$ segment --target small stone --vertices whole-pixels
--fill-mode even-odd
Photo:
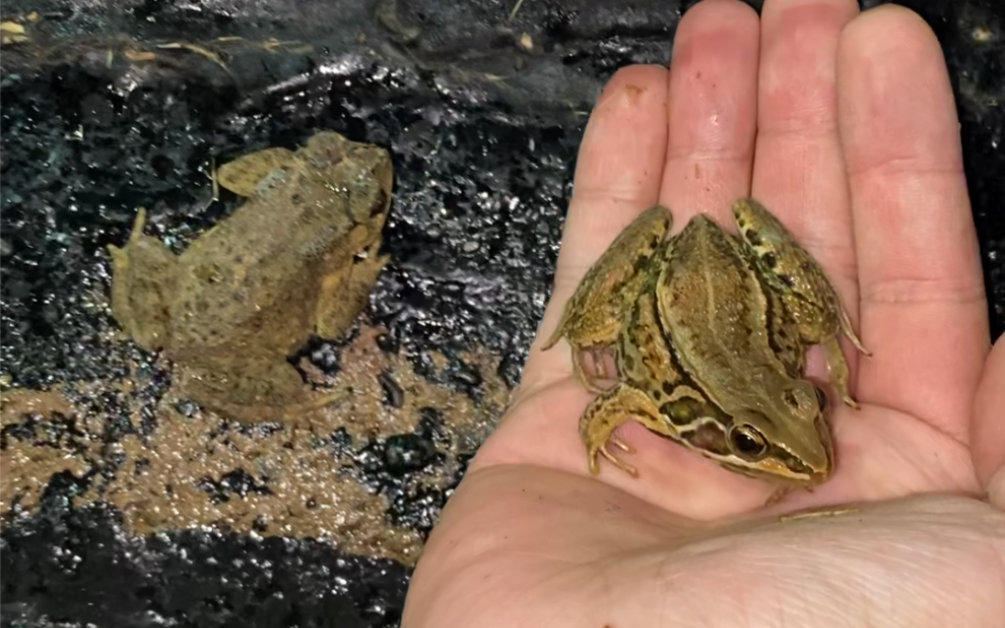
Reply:
[[[432,442],[420,436],[413,434],[403,434],[389,437],[385,444],[384,459],[388,473],[400,476],[409,471],[421,469],[431,463],[437,452]]]
[[[379,374],[378,379],[384,394],[384,403],[394,408],[400,408],[404,403],[404,391],[394,378],[390,371],[385,370]]]

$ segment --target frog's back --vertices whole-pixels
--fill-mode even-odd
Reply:
[[[239,336],[253,334],[277,350],[288,351],[304,341],[313,328],[314,307],[327,269],[351,264],[353,256],[380,234],[387,202],[386,191],[370,169],[354,160],[324,153],[325,146],[312,148],[310,143],[291,163],[272,172],[261,184],[258,192],[228,217],[193,243],[181,256],[177,298],[174,302],[175,335],[184,343],[220,344]]]
[[[771,354],[764,322],[770,315],[768,302],[756,276],[751,272],[746,259],[739,250],[733,237],[704,215],[694,217],[673,243],[671,252],[664,264],[658,289],[661,316],[682,357],[692,363],[688,367],[700,370],[704,379],[728,378],[724,385],[735,383],[735,379],[763,367],[771,368],[774,360]]]

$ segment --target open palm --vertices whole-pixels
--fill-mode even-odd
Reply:
[[[498,431],[486,442],[445,510],[413,578],[403,624],[406,628],[468,626],[853,626],[1003,626],[1005,620],[1005,481],[1005,409],[1005,342],[989,353],[987,309],[962,164],[955,108],[940,48],[923,21],[904,9],[886,6],[858,16],[854,0],[767,0],[760,20],[748,7],[732,0],[706,0],[687,13],[677,31],[671,69],[653,66],[626,67],[612,79],[596,105],[582,143],[554,292],[513,404]],[[812,492],[791,493],[780,505],[763,506],[774,487],[733,473],[630,422],[618,434],[636,450],[629,460],[641,473],[637,479],[602,461],[600,475],[591,476],[576,425],[591,396],[573,377],[567,344],[540,351],[582,275],[626,224],[648,207],[660,202],[673,210],[676,230],[701,211],[731,229],[729,204],[750,194],[772,210],[828,271],[872,356],[848,352],[859,411],[832,403],[837,467],[832,479]],[[826,517],[778,517],[819,506],[831,509]],[[826,379],[821,358],[811,352],[809,376]]]

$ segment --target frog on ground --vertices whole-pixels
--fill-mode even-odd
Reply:
[[[146,350],[163,350],[180,371],[180,391],[210,410],[246,422],[290,420],[335,398],[313,396],[287,358],[313,335],[333,339],[342,335],[366,305],[371,288],[388,258],[378,254],[382,230],[390,207],[393,173],[389,153],[380,147],[351,141],[334,131],[317,132],[298,151],[270,147],[223,165],[217,173],[219,185],[248,200],[231,215],[204,233],[179,255],[173,254],[161,241],[143,234],[146,213],[141,209],[125,247],[109,246],[113,264],[112,311],[126,333]]]

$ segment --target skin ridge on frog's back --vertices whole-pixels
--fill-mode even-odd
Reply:
[[[679,411],[696,399],[710,400],[709,391],[691,377],[682,365],[672,336],[664,326],[654,294],[644,291],[639,298],[633,315],[632,326],[640,331],[623,333],[628,340],[619,344],[619,355],[624,352],[624,360],[618,364],[625,366],[625,379],[646,392],[657,404],[664,417],[681,428],[688,426],[694,413],[686,407],[684,419]],[[706,413],[719,414],[713,404],[702,403]]]
[[[685,370],[700,373],[708,388],[715,390],[726,387],[734,391],[744,377],[756,370],[749,368],[769,355],[768,340],[763,328],[768,301],[761,285],[737,253],[732,239],[705,215],[699,215],[691,220],[674,242],[670,253],[663,262],[657,291],[660,301],[660,321],[667,335],[673,338]]]
[[[831,455],[826,443],[821,443],[816,432],[823,410],[813,385],[802,379],[801,371],[792,375],[777,352],[772,333],[786,333],[795,338],[795,330],[785,331],[788,318],[784,305],[750,261],[740,240],[703,216],[697,216],[676,240],[674,253],[664,264],[661,312],[667,322],[666,330],[677,344],[679,357],[685,370],[693,374],[715,406],[723,411],[722,426],[745,425],[763,437],[769,454],[764,457],[765,465],[777,459],[794,476],[807,477],[807,469],[828,468]],[[678,306],[666,298],[690,304],[691,308]],[[800,344],[797,350],[805,352],[805,346]]]

